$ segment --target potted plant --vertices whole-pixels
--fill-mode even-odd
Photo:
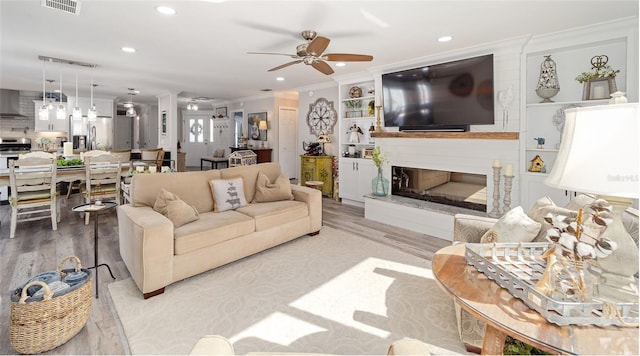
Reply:
[[[359,99],[351,99],[353,100],[348,100],[344,102],[348,110],[346,113],[346,117],[348,118],[361,117],[362,115],[362,111],[360,110],[362,106],[362,101]]]

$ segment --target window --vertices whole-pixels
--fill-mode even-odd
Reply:
[[[192,143],[202,143],[204,140],[203,119],[189,119],[189,142]]]

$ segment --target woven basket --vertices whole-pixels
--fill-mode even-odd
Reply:
[[[90,315],[92,302],[92,290],[90,276],[82,286],[65,294],[52,298],[51,291],[46,283],[39,281],[34,281],[23,287],[20,302],[11,302],[10,329],[10,342],[14,350],[23,354],[35,354],[53,349],[65,343],[79,332],[85,325]],[[44,290],[44,297],[42,301],[32,302],[24,302],[28,298],[27,289],[32,285],[41,285]],[[75,271],[81,271],[81,265],[79,259],[74,256],[69,256],[60,262],[58,271],[63,277],[66,273],[61,269],[66,261],[74,259],[76,263]],[[82,269],[82,271],[90,274],[90,270]]]

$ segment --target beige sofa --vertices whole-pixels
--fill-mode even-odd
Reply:
[[[234,356],[235,354],[232,344],[227,339],[222,336],[216,335],[206,335],[200,339],[192,349],[189,355],[207,355],[230,356]],[[387,356],[412,355],[416,355],[427,356],[431,354],[429,345],[419,340],[408,338],[403,338],[392,343],[387,351]],[[252,352],[246,355],[254,355],[252,356],[265,355],[314,355],[307,353],[301,354],[287,353]]]
[[[480,243],[481,237],[498,221],[496,219],[463,214],[457,214],[454,219],[453,243]],[[468,352],[480,353],[484,336],[485,324],[471,315],[456,304],[456,313],[458,328],[461,340],[465,345]],[[563,207],[547,206],[540,207],[541,211],[536,213],[536,204],[531,208],[527,214],[531,219],[537,220],[548,212],[554,213],[558,211],[568,216],[572,214],[577,215],[577,210],[589,204],[593,201],[593,197],[583,194],[579,195]],[[623,215],[623,224],[638,246],[638,241],[639,225],[638,210],[630,208]],[[544,226],[534,241],[539,242],[547,241],[545,237],[546,228]]]
[[[130,191],[131,203],[119,206],[117,210],[118,217],[120,253],[136,284],[146,298],[163,293],[165,286],[286,242],[306,234],[313,235],[319,232],[322,222],[322,198],[321,191],[291,184],[293,199],[256,203],[252,203],[256,192],[256,183],[259,172],[263,172],[272,183],[281,173],[279,163],[264,163],[256,165],[235,167],[218,170],[153,174],[139,174],[132,177]],[[244,192],[248,205],[236,209],[219,212],[214,212],[214,201],[209,182],[215,179],[230,179],[242,176]],[[200,216],[197,220],[176,228],[170,219],[152,208],[161,189],[165,189],[196,209]]]

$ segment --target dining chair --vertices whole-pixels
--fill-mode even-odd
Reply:
[[[79,180],[69,183],[66,196],[67,200],[70,196],[75,186],[78,191],[82,191],[81,187],[83,183],[83,181],[82,180]],[[91,150],[89,151],[85,152],[81,155],[84,161],[86,157],[93,157],[101,155],[109,154],[109,152],[102,150]]]
[[[108,152],[112,155],[117,156],[118,156],[121,164],[130,163],[131,159],[131,149],[115,149]]]
[[[159,170],[160,172],[164,157],[164,150],[161,148],[154,149],[141,149],[141,160],[145,163],[150,165],[155,164],[158,172]]]
[[[104,154],[101,155],[85,157],[85,184],[82,188],[82,192],[85,198],[85,203],[90,204],[94,203],[99,200],[102,201],[115,201],[119,206],[121,203],[121,193],[120,189],[121,179],[121,165],[118,155]],[[85,224],[89,224],[90,214],[85,214]]]
[[[15,160],[9,161],[9,173],[11,193],[10,199],[11,211],[10,238],[14,238],[18,222],[24,222],[51,218],[52,230],[57,230],[57,224],[60,220],[58,193],[56,186],[56,160],[53,154],[42,152],[34,152],[21,155]]]

